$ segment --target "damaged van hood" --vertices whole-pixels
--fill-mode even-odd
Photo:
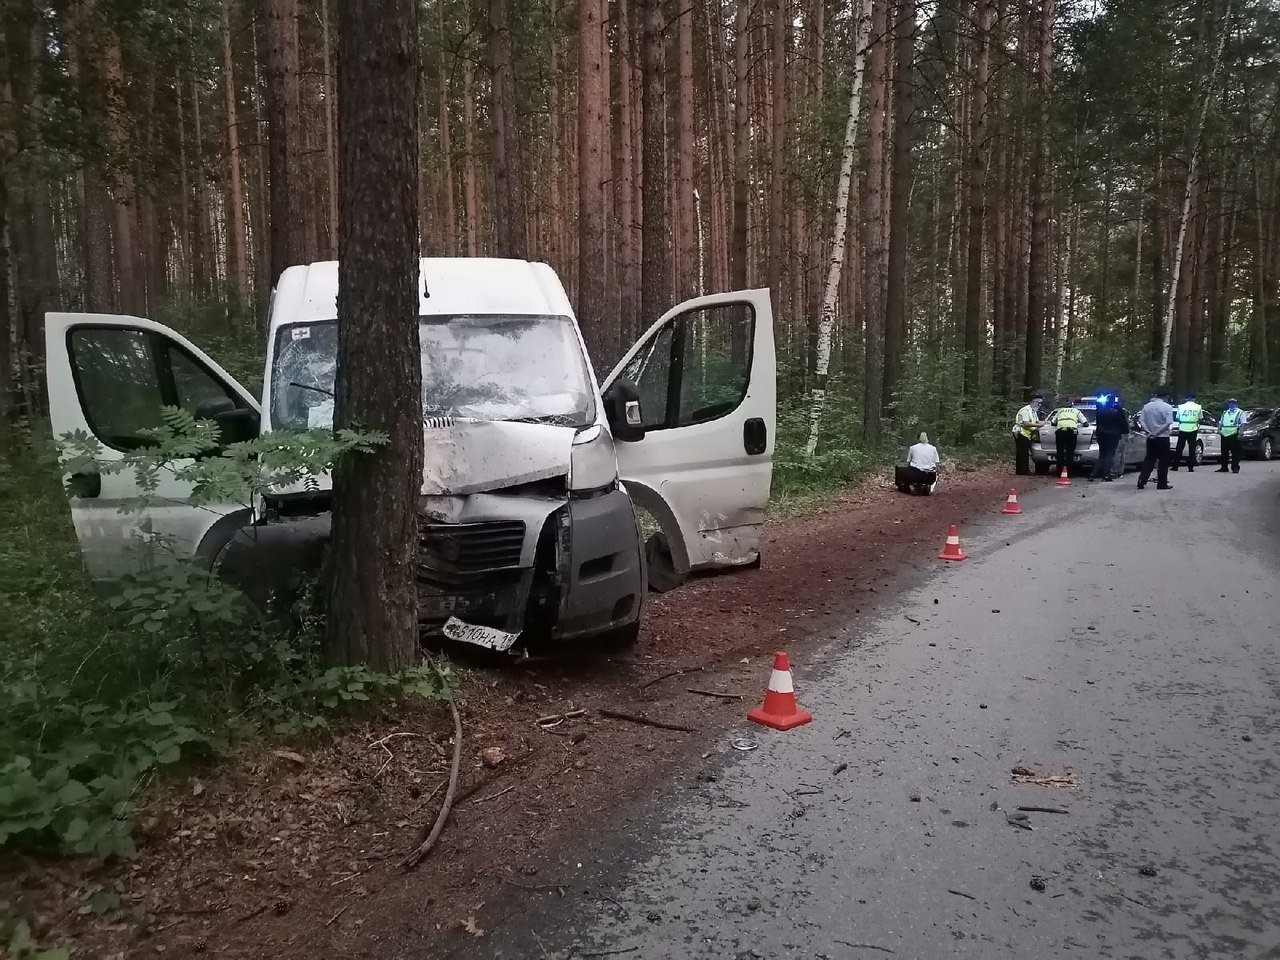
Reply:
[[[424,459],[422,494],[462,496],[565,476],[569,473],[575,428],[552,424],[499,421],[481,421],[440,418],[427,420],[423,427]]]

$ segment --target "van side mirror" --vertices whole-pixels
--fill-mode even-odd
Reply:
[[[224,447],[230,444],[255,438],[260,433],[260,418],[257,412],[251,409],[237,407],[232,399],[226,397],[205,401],[197,405],[195,416],[199,419],[210,420],[219,427],[220,446]]]
[[[644,439],[645,433],[638,389],[633,382],[626,380],[617,380],[608,389],[603,396],[606,418],[614,439],[620,442],[637,442]]]

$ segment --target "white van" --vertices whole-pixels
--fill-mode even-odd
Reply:
[[[648,577],[658,589],[672,586],[693,570],[751,565],[759,561],[759,532],[769,497],[776,417],[776,377],[771,304],[767,290],[712,295],[681,303],[657,321],[599,386],[565,290],[550,266],[521,260],[422,259],[419,327],[422,345],[424,473],[419,518],[420,615],[424,632],[509,650],[517,639],[635,638]],[[142,318],[57,312],[46,317],[48,396],[55,438],[79,429],[95,435],[108,459],[146,443],[141,430],[156,425],[161,405],[176,405],[219,423],[228,442],[269,430],[330,427],[336,356],[337,263],[323,262],[284,270],[273,296],[261,403],[180,333]],[[160,480],[160,504],[135,513],[119,509],[139,491],[129,471],[69,477],[73,520],[90,573],[101,579],[119,575],[130,543],[159,537],[260,598],[319,564],[328,534],[328,484],[275,493],[255,507],[191,505],[188,485],[169,475]],[[662,530],[642,543],[632,503],[650,512]]]

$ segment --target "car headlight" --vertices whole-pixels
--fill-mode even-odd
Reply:
[[[609,433],[598,424],[582,431],[575,436],[572,447],[569,480],[569,489],[578,492],[599,490],[610,487],[618,480],[617,460],[612,438]]]
[[[1255,429],[1246,429],[1241,431],[1241,436],[1244,438],[1252,438],[1258,435],[1259,431]]]

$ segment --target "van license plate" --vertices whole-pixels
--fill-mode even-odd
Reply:
[[[443,633],[451,640],[473,644],[499,652],[507,652],[520,636],[519,632],[512,633],[495,628],[467,623],[455,617],[449,617],[443,628]]]

